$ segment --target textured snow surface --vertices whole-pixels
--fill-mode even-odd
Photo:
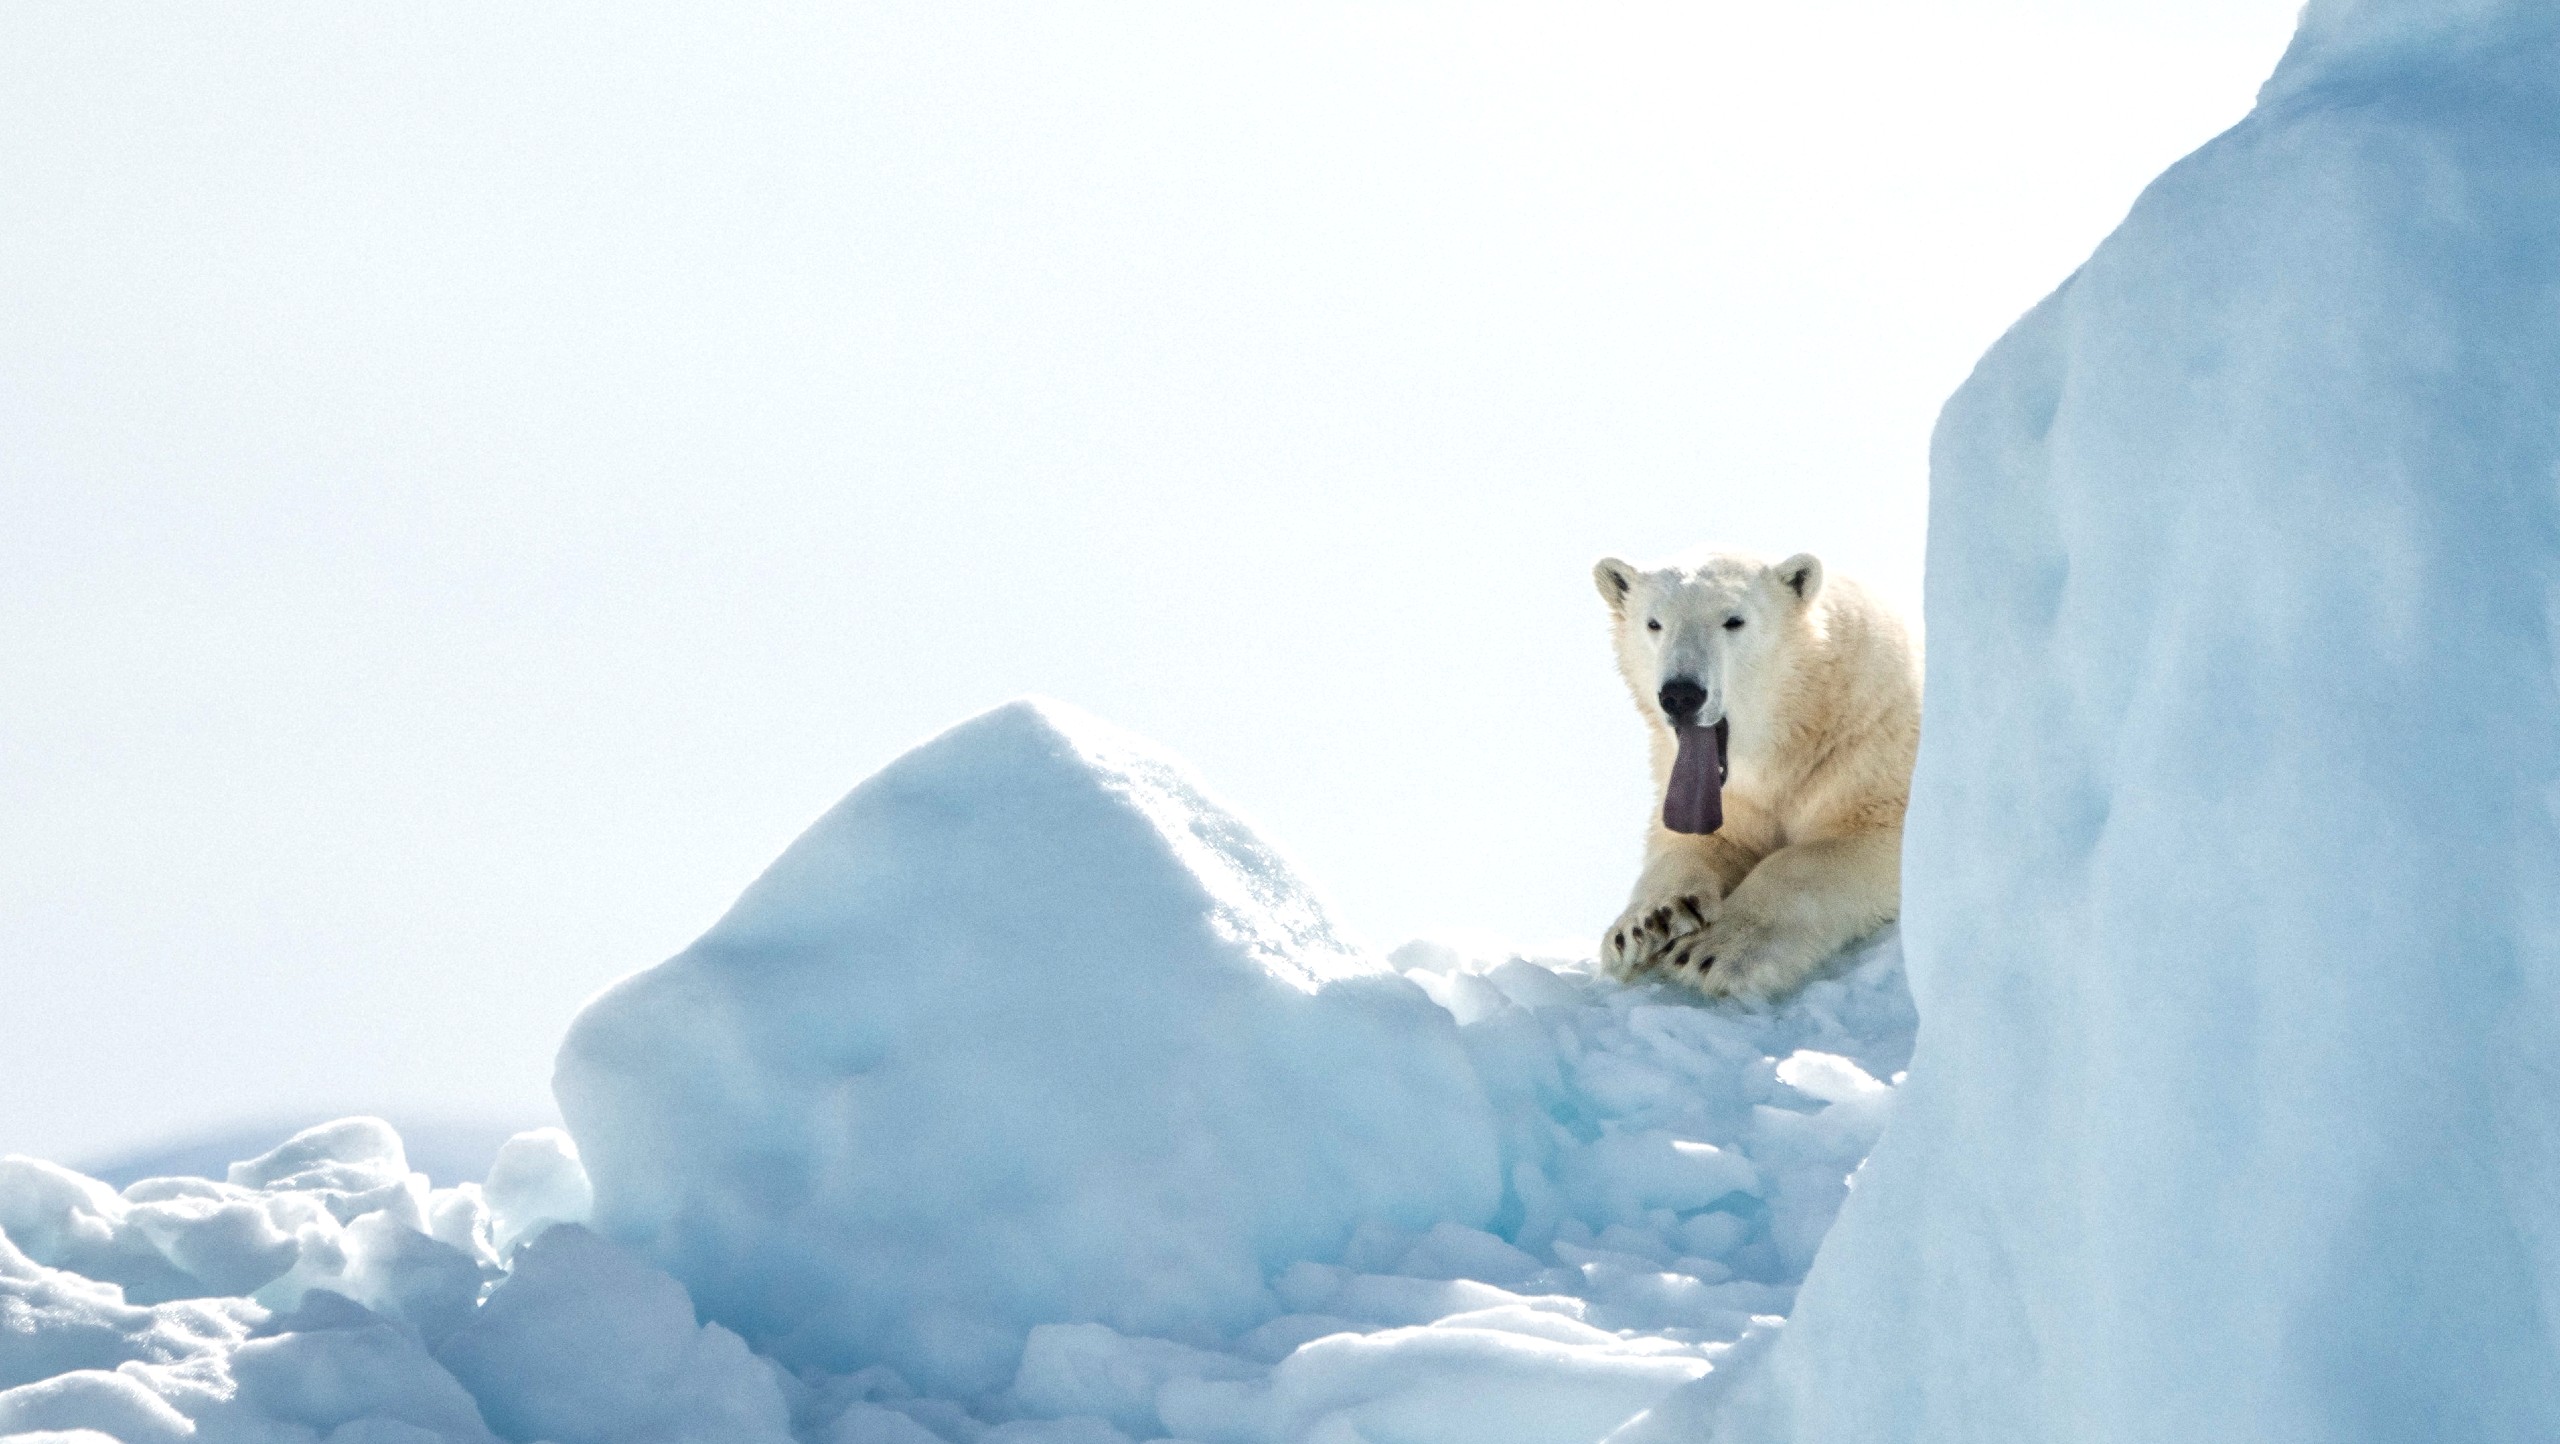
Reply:
[[[977,1392],[1008,1377],[1028,1323],[1075,1317],[1142,1332],[1206,1338],[1250,1321],[1274,1266],[1339,1250],[1358,1223],[1490,1222],[1502,1194],[1492,1114],[1449,1018],[1418,989],[1343,945],[1287,866],[1143,743],[1053,704],[1015,703],[955,728],[869,779],[800,839],[691,950],[612,989],[582,1012],[563,1047],[554,1086],[597,1185],[599,1227],[662,1261],[713,1315],[792,1366],[887,1362],[923,1386]]]
[[[510,1141],[483,1182],[433,1190],[376,1119],[325,1125],[213,1180],[143,1180],[122,1192],[29,1159],[0,1165],[0,1434],[89,1429],[126,1441],[211,1441],[924,1444],[1281,1444],[1588,1444],[1627,1423],[1781,1316],[1891,1105],[1915,1027],[1895,939],[1878,939],[1781,1009],[1745,1011],[1595,978],[1587,962],[1411,944],[1380,960],[1345,946],[1284,864],[1165,758],[1067,708],[1020,703],[964,725],[894,764],[814,826],[696,947],[599,998],[562,1049],[561,1096],[583,1149],[553,1130]]]
[[[1690,1390],[1641,1437],[1824,1441],[2553,1441],[2560,1427],[2560,624],[2560,9],[2536,3],[2313,2],[2296,45],[2248,120],[2163,176],[2083,269],[1994,348],[1944,414],[1935,446],[1928,588],[1929,718],[1908,837],[1904,926],[1926,1034],[1906,1097],[1768,1361]]]

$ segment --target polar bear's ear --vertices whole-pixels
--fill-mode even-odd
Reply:
[[[1809,553],[1799,553],[1780,563],[1774,570],[1774,574],[1782,584],[1790,590],[1800,603],[1809,602],[1821,591],[1824,575],[1822,565],[1818,558]]]
[[[1595,564],[1593,574],[1596,587],[1613,612],[1623,613],[1627,599],[1633,590],[1637,574],[1632,565],[1612,557],[1603,559]]]

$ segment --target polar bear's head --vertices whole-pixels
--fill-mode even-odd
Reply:
[[[1819,559],[1801,553],[1774,564],[1748,555],[1717,553],[1693,564],[1641,569],[1613,557],[1595,564],[1594,581],[1615,619],[1615,639],[1620,667],[1643,712],[1658,726],[1706,726],[1766,710],[1784,658],[1807,622],[1824,580]]]

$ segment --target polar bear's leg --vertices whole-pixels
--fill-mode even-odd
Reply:
[[[1703,930],[1716,916],[1725,896],[1747,876],[1757,858],[1739,843],[1721,834],[1689,836],[1657,828],[1628,907],[1601,938],[1600,961],[1612,975],[1629,979],[1661,961],[1674,944]]]
[[[1794,988],[1837,952],[1894,919],[1898,910],[1901,833],[1899,828],[1795,844],[1769,853],[1732,892],[1707,926],[1667,949],[1660,960],[1674,976],[1711,996],[1776,997]]]

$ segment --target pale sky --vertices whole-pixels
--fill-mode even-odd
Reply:
[[[1026,691],[1061,696],[1183,754],[1378,946],[1426,933],[1584,946],[1624,901],[1647,801],[1639,725],[1610,665],[1589,563],[1721,544],[1821,556],[1916,606],[1930,421],[1983,347],[2085,256],[2157,171],[2242,115],[2290,32],[2292,0],[1820,0],[1784,5],[858,4],[824,7],[114,5],[0,9],[0,1150],[79,1159],[252,1116],[545,1120],[552,1046],[586,996],[686,945],[797,832],[869,771],[951,722]]]

